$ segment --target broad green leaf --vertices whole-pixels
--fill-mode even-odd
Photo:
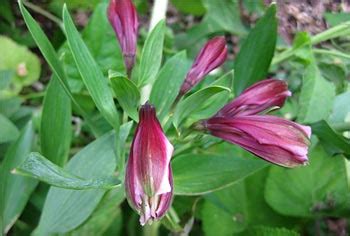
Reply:
[[[82,32],[82,37],[92,55],[99,66],[104,76],[108,77],[108,71],[111,70],[117,71],[125,73],[124,63],[121,51],[114,31],[107,18],[107,2],[102,2],[97,5],[89,19],[89,22]],[[66,72],[69,84],[73,93],[83,92],[84,85],[77,67],[67,44],[66,44],[58,51]],[[69,1],[69,7],[71,7],[71,1]],[[62,7],[58,8],[61,12]]]
[[[210,34],[211,33],[225,31],[234,34],[242,35],[246,33],[246,29],[242,23],[239,8],[239,3],[234,0],[219,0],[221,1],[204,0],[203,2],[206,9],[207,9],[207,13],[204,18],[202,24],[207,25]]]
[[[345,154],[349,155],[350,153],[350,142],[344,138],[341,134],[335,132],[329,125],[326,121],[322,120],[321,121],[311,124],[312,129],[312,133],[316,135],[324,146],[326,150],[330,152],[332,155],[337,154]]]
[[[231,185],[236,182],[243,179],[266,166],[266,163],[260,160],[253,160],[246,158],[235,157],[226,155],[202,154],[185,154],[187,155],[176,156],[172,162],[172,166],[174,175],[174,193],[180,195],[198,195],[211,192]]]
[[[333,107],[329,120],[330,123],[335,126],[350,122],[350,108],[349,104],[350,98],[350,91],[348,91],[343,93],[336,96],[334,102]]]
[[[89,50],[82,39],[79,33],[75,27],[73,22],[65,5],[63,11],[63,15],[64,27],[69,46],[73,55],[75,61],[79,71],[82,77],[83,81],[96,105],[99,110],[106,119],[114,128],[119,129],[119,117],[115,107],[112,94],[108,85],[107,79],[102,73],[96,62],[92,56]]]
[[[201,47],[205,42],[208,37],[213,37],[211,36],[217,34],[221,34],[224,32],[228,32],[232,34],[241,36],[246,34],[247,30],[242,23],[241,18],[239,7],[239,2],[236,0],[222,0],[218,1],[208,0],[201,0],[203,4],[206,9],[206,13],[202,20],[200,24],[196,24],[185,32],[176,34],[175,37],[176,43],[178,48],[182,48],[187,49],[190,55],[197,54]],[[181,1],[184,6],[187,6],[188,2],[184,3],[180,0],[176,0],[180,3]]]
[[[73,230],[85,221],[91,214],[99,203],[106,191],[102,189],[90,190],[68,190],[55,187],[51,187],[45,201],[39,224],[37,231],[39,235],[46,235],[49,233],[64,233]],[[70,172],[80,177],[89,179],[98,178],[108,175],[112,175],[115,169],[116,165],[114,153],[114,137],[112,133],[108,133],[87,146],[73,157],[68,163],[65,168],[66,172]]]
[[[94,126],[94,124],[89,117],[85,111],[81,107],[77,101],[75,100],[69,87],[65,73],[61,63],[59,60],[54,48],[45,34],[38,24],[33,18],[23,5],[22,1],[20,0],[18,2],[20,10],[27,26],[31,34],[39,48],[45,59],[49,65],[53,72],[59,80],[63,89],[64,89],[66,93],[82,115],[95,135],[96,136],[100,134],[98,128]]]
[[[186,62],[186,53],[183,51],[178,53],[168,60],[167,61],[158,74],[153,86],[150,96],[150,103],[153,104],[156,108],[159,120],[163,121],[165,117],[168,113],[170,111],[171,107],[179,93],[181,87],[185,79],[186,74],[190,66]]]
[[[229,92],[230,94],[230,89],[222,86],[211,86],[206,88],[202,89],[183,99],[177,104],[174,114],[173,121],[174,125],[177,129],[184,119],[190,116],[194,116],[199,113],[201,113],[204,109],[208,109],[206,106],[215,105],[214,109],[209,109],[211,112],[210,114],[206,114],[206,117],[201,118],[207,118],[214,114],[221,108],[221,104],[211,103],[213,104],[207,104],[204,102],[213,97],[221,98],[224,93],[228,98]]]
[[[285,215],[301,217],[312,217],[325,215],[330,216],[349,216],[350,201],[349,186],[347,171],[348,162],[343,156],[329,157],[327,154],[320,146],[316,146],[309,154],[310,160],[310,165],[294,169],[285,169],[277,166],[271,168],[266,184],[265,193],[265,199],[272,208],[281,214]]]
[[[106,191],[102,189],[80,190],[68,190],[55,187],[51,187],[47,196],[42,213],[38,228],[35,231],[40,235],[46,235],[49,233],[65,233],[71,231],[79,226],[86,220],[87,220],[99,203]],[[79,152],[68,162],[64,169],[68,172],[73,173],[77,176],[88,179],[94,179],[112,175],[116,166],[116,160],[114,152],[115,144],[115,135],[111,132],[94,141]],[[132,123],[130,122],[121,127],[119,140],[122,145],[124,143],[129,132]]]
[[[52,78],[48,86],[45,97],[43,103],[43,108],[41,120],[40,137],[41,150],[42,154],[52,162],[62,167],[66,162],[68,157],[68,153],[70,148],[70,143],[72,134],[71,119],[72,119],[71,102],[69,98],[62,87],[57,78]]]
[[[154,80],[158,72],[161,65],[164,41],[164,38],[166,27],[164,19],[157,24],[147,37],[142,51],[140,62],[138,83],[139,87],[148,83],[153,83]]]
[[[268,172],[268,168],[264,168],[241,181],[221,190],[205,195],[205,200],[201,210],[201,217],[203,224],[203,229],[207,235],[231,235],[234,233],[240,232],[245,236],[250,230],[250,229],[260,225],[275,227],[292,227],[299,222],[293,218],[280,215],[267,205],[264,198],[264,193],[265,183]]]
[[[17,139],[19,132],[16,126],[7,118],[0,113],[0,131],[1,129],[0,136],[0,144],[3,143],[12,141]]]
[[[234,70],[235,75],[234,86],[235,94],[238,95],[246,88],[258,81],[266,77],[274,53],[276,42],[277,32],[276,5],[272,4],[268,9],[265,14],[251,31],[245,40],[239,52],[235,61]]]
[[[298,116],[298,120],[303,123],[311,123],[319,121],[328,117],[331,111],[332,106],[335,95],[335,89],[334,85],[326,80],[322,77],[318,68],[315,62],[312,62],[306,69],[305,74],[303,78],[303,84],[301,89],[301,93],[299,99],[300,108]]]
[[[117,187],[121,182],[114,177],[109,176],[93,179],[88,179],[82,178],[64,170],[64,169],[56,165],[40,154],[34,152],[29,155],[27,159],[12,171],[13,174],[18,174],[34,178],[47,183],[53,186],[61,188],[70,189],[80,190],[93,189],[109,189]]]
[[[5,158],[1,166],[0,171],[1,179],[0,183],[1,195],[0,210],[2,209],[3,220],[4,230],[6,234],[9,230],[16,221],[21,214],[28,201],[31,194],[35,188],[38,182],[35,180],[21,176],[17,176],[10,173],[10,171],[24,161],[31,149],[34,136],[34,132],[31,121],[22,131],[17,141],[12,144],[6,153]]]
[[[104,197],[92,215],[88,218],[86,222],[73,231],[68,233],[69,236],[86,236],[90,235],[92,236],[97,235],[101,235],[106,232],[111,225],[117,223],[117,218],[122,218],[122,213],[119,207],[118,207],[125,198],[124,190],[122,186],[108,192]]]
[[[1,70],[0,73],[0,91],[6,89],[9,85],[11,81],[11,79],[13,76],[13,71],[11,70]]]
[[[298,236],[302,235],[293,230],[288,229],[284,228],[277,228],[262,226],[257,226],[259,227],[254,227],[248,230],[244,235],[249,236],[272,236],[270,235],[277,236]]]
[[[29,51],[27,47],[19,45],[11,39],[4,36],[0,36],[1,53],[0,56],[0,70],[10,70],[16,73],[11,73],[11,80],[9,85],[5,90],[1,91],[0,97],[12,96],[18,94],[24,86],[27,86],[32,84],[39,79],[40,74],[41,70],[40,62],[37,56],[33,52]]]
[[[134,121],[138,122],[138,109],[137,111],[140,101],[140,93],[137,87],[132,81],[122,74],[116,73],[111,73],[109,76],[111,86],[120,105],[123,109]]]
[[[203,5],[202,0],[187,0],[185,4],[182,0],[171,0],[172,4],[181,12],[187,14],[191,14],[196,16],[200,16],[204,14],[206,11],[205,7]]]

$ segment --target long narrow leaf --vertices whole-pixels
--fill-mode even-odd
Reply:
[[[51,161],[59,166],[63,166],[66,162],[70,146],[71,136],[72,131],[71,122],[71,103],[69,98],[56,78],[53,78],[50,82],[47,89],[43,104],[43,108],[41,122],[40,136],[41,152]]]
[[[0,188],[1,192],[0,213],[3,217],[3,227],[6,234],[21,214],[27,203],[31,194],[35,188],[38,182],[35,180],[21,176],[16,176],[11,174],[10,171],[24,161],[31,149],[34,133],[31,121],[22,131],[19,137],[10,147],[6,154],[0,169]]]
[[[141,86],[153,82],[156,76],[161,65],[162,59],[163,46],[164,42],[165,30],[166,29],[164,19],[158,23],[150,33],[147,38],[144,45],[141,56],[139,73],[140,75],[138,83]]]
[[[268,8],[265,14],[251,31],[245,40],[235,61],[235,71],[234,90],[236,95],[239,95],[245,88],[262,79],[266,76],[274,53],[276,42],[277,32],[276,5],[274,4]]]
[[[99,188],[104,189],[109,189],[117,187],[121,182],[112,176],[95,179],[87,179],[76,176],[66,171],[62,168],[56,165],[40,154],[38,153],[31,153],[25,161],[12,171],[12,173],[27,176],[38,179],[51,185],[62,188],[79,190]]]
[[[102,114],[105,118],[115,129],[119,129],[119,117],[115,107],[112,94],[107,81],[100,69],[80,35],[74,24],[66,6],[64,6],[63,11],[63,17],[64,27],[69,46],[76,64],[81,75],[84,83],[88,90],[97,107]]]
[[[228,93],[232,91],[226,87],[221,86],[215,85],[217,86],[211,86],[203,89],[187,97],[179,102],[175,110],[173,119],[173,123],[176,128],[178,128],[180,124],[184,119],[190,115],[195,116],[197,111],[198,112],[202,111],[203,107],[203,105],[207,105],[203,102],[213,97],[219,96],[220,98],[223,93],[225,93],[228,98]],[[218,110],[221,107],[217,107]]]
[[[82,115],[95,135],[101,134],[98,129],[91,120],[87,113],[85,111],[75,99],[73,96],[68,84],[64,70],[52,45],[47,37],[43,31],[38,24],[26,9],[23,5],[22,0],[18,0],[19,7],[26,24],[32,36],[39,48],[45,59],[61,84],[63,88],[71,100],[76,106],[79,111]]]

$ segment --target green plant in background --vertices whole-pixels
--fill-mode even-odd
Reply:
[[[347,47],[334,41],[350,33],[350,24],[345,17],[329,14],[325,15],[333,27],[313,36],[301,32],[297,34],[291,47],[279,43],[275,4],[265,7],[262,2],[250,3],[230,0],[181,2],[173,0],[171,4],[184,13],[202,17],[186,31],[176,32],[177,25],[169,25],[162,19],[146,34],[137,12],[146,12],[149,7],[146,2],[126,0],[114,0],[88,3],[66,2],[70,8],[94,9],[87,26],[79,33],[67,8],[61,1],[52,1],[49,5],[51,11],[61,16],[62,20],[31,3],[19,1],[19,9],[31,35],[53,74],[43,92],[30,91],[30,86],[40,78],[40,65],[37,57],[20,44],[27,41],[19,38],[11,31],[7,31],[12,39],[2,36],[5,54],[0,56],[0,229],[3,234],[26,235],[165,235],[170,233],[188,235],[310,235],[335,232],[331,225],[336,225],[346,233],[350,209],[349,168],[350,143],[349,138],[349,83],[347,79],[350,58]],[[27,7],[57,22],[66,39],[57,50],[39,24],[28,11]],[[251,30],[242,21],[239,14],[239,4],[261,17]],[[240,38],[239,51],[232,64],[231,56],[232,44],[226,42],[232,34]],[[14,20],[10,4],[6,3],[5,20],[10,24]],[[253,154],[277,165],[297,168],[287,169],[256,158]],[[331,39],[336,46],[323,43],[319,48],[314,46]],[[164,14],[153,10],[152,20]],[[125,198],[135,211],[125,204]]]

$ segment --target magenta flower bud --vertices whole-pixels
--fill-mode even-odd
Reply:
[[[277,107],[282,107],[287,97],[291,96],[291,92],[288,90],[288,86],[286,82],[281,80],[273,79],[267,79],[254,84],[247,89],[240,95],[232,101],[226,105],[218,112],[216,116],[219,117],[221,116],[228,117],[248,115],[254,115],[264,111],[270,108]]]
[[[225,38],[221,36],[222,37],[216,37],[208,41],[205,45],[200,51],[195,60],[189,72],[188,73],[179,93],[184,94],[189,91],[192,87],[198,83],[210,72],[216,68],[223,64],[227,57],[227,48]]]
[[[266,115],[253,115],[249,116],[237,116],[232,118],[218,117],[214,117],[202,122],[202,125],[213,135],[229,142],[240,146],[250,152],[272,163],[286,167],[294,167],[300,165],[306,164],[308,160],[307,156],[308,150],[309,140],[311,133],[310,127],[300,125],[291,121],[277,117]]]
[[[170,164],[170,160],[173,152],[173,147],[166,137],[156,116],[156,112],[154,107],[147,103],[140,108],[139,115],[139,121],[132,144],[126,170],[125,182],[127,197],[130,205],[139,213],[141,225],[151,222],[160,218],[164,215],[170,206],[173,194],[173,185],[172,172]]]
[[[130,73],[135,62],[135,58],[137,42],[138,26],[138,21],[137,12],[131,0],[111,0],[108,9],[108,18],[115,32],[124,56],[124,60],[128,73]]]

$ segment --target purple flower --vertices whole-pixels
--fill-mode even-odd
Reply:
[[[308,146],[310,145],[311,127],[305,126],[278,117],[267,115],[259,115],[259,113],[276,106],[281,107],[287,97],[291,95],[285,82],[278,80],[270,79],[258,82],[247,89],[238,97],[226,105],[213,117],[201,122],[199,127],[203,127],[212,135],[220,138],[229,142],[240,146],[250,152],[266,160],[275,164],[287,167],[293,167],[307,163]]]
[[[166,212],[170,206],[172,200],[173,190],[173,185],[172,172],[170,164],[170,160],[173,153],[173,147],[166,137],[156,116],[156,112],[154,107],[147,103],[140,108],[139,117],[139,121],[132,144],[126,170],[126,174],[125,181],[127,197],[130,205],[140,214],[140,223],[143,225],[150,221],[156,220],[162,217]]]
[[[288,86],[286,82],[281,80],[273,79],[267,79],[256,83],[247,89],[240,95],[235,99],[226,105],[220,110],[216,116],[233,117],[233,116],[252,115],[257,114],[266,110],[270,108],[277,107],[282,107],[287,97],[291,96],[291,92],[288,90]]]
[[[216,37],[208,41],[205,45],[200,51],[195,60],[190,70],[187,75],[185,80],[181,88],[180,94],[184,94],[189,91],[192,87],[198,83],[210,72],[216,68],[223,64],[226,59],[227,55],[227,48],[225,38],[221,36],[222,37]]]
[[[108,18],[115,32],[124,56],[124,60],[128,73],[130,73],[135,62],[135,58],[137,42],[138,26],[138,21],[137,12],[131,0],[111,0],[108,9]]]
[[[268,115],[253,115],[249,116],[239,116],[231,118],[221,117],[214,117],[203,122],[204,127],[214,136],[218,137],[232,143],[240,146],[250,152],[270,162],[287,167],[293,167],[307,163],[308,159],[307,157],[309,141],[311,130],[309,126],[303,126],[288,120]]]

